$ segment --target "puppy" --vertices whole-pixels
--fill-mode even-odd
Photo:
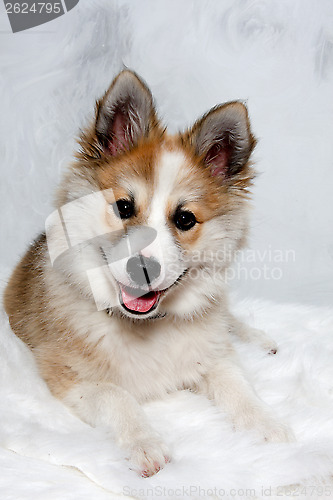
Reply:
[[[41,374],[54,395],[59,398],[87,423],[112,429],[119,444],[126,450],[135,469],[144,477],[157,473],[170,459],[167,446],[151,427],[140,404],[179,389],[191,389],[205,394],[227,412],[235,428],[257,429],[264,439],[272,441],[288,440],[290,432],[274,419],[242,375],[230,339],[230,331],[247,341],[254,340],[269,352],[276,353],[276,346],[261,331],[248,328],[235,319],[228,310],[225,286],[225,273],[236,251],[243,246],[247,231],[248,190],[254,175],[249,159],[255,145],[246,108],[241,102],[232,102],[214,107],[185,132],[170,137],[157,118],[151,93],[143,81],[133,72],[126,70],[118,75],[102,99],[97,102],[95,120],[80,138],[80,148],[59,189],[55,211],[47,220],[45,233],[38,237],[16,268],[5,291],[4,302],[12,329],[32,350]]]

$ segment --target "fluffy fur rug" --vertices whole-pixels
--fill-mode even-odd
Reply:
[[[172,451],[172,462],[154,477],[143,479],[130,470],[125,457],[106,430],[90,428],[75,417],[59,402],[50,395],[46,386],[37,374],[33,358],[28,350],[9,329],[6,318],[2,315],[0,342],[1,403],[0,452],[0,499],[89,499],[100,500],[116,498],[121,495],[137,498],[235,498],[240,499],[267,498],[287,498],[316,499],[333,496],[333,374],[333,312],[327,309],[292,305],[279,305],[257,301],[243,301],[237,305],[236,312],[253,325],[265,329],[280,344],[277,356],[268,356],[253,345],[237,344],[241,362],[260,397],[270,405],[277,416],[293,428],[297,442],[288,444],[269,444],[259,442],[254,432],[234,432],[227,418],[204,398],[196,394],[183,391],[164,400],[148,404],[145,408],[154,427],[163,434]]]

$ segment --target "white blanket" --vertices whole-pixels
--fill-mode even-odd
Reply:
[[[52,397],[37,372],[32,355],[11,331],[5,317],[1,316],[0,355],[1,391],[0,464],[0,500],[14,499],[49,500],[56,499],[95,500],[116,498],[121,495],[137,498],[282,498],[319,499],[333,497],[333,484],[330,480],[333,470],[333,312],[327,309],[292,305],[278,305],[264,302],[242,301],[235,310],[251,324],[265,329],[280,344],[277,356],[269,356],[254,346],[237,343],[237,348],[244,368],[260,397],[269,404],[277,417],[291,426],[296,436],[296,442],[287,444],[270,444],[259,442],[256,432],[234,432],[226,416],[203,397],[189,392],[182,392],[169,396],[166,400],[149,403],[145,408],[154,427],[161,432],[172,451],[172,461],[154,477],[143,479],[131,470],[125,455],[116,445],[106,430],[92,428],[78,420],[62,404]]]

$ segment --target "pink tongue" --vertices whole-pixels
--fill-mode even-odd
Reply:
[[[143,313],[147,312],[152,309],[152,308],[156,303],[158,299],[158,292],[151,292],[141,297],[136,297],[131,295],[126,288],[121,287],[122,299],[125,306],[130,310]]]

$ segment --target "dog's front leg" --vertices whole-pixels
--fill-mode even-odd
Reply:
[[[278,347],[274,340],[271,339],[264,331],[250,326],[244,323],[238,319],[232,314],[228,311],[227,317],[229,330],[230,333],[235,335],[243,341],[249,343],[254,343],[259,346],[263,349],[269,354],[276,354]]]
[[[241,370],[236,362],[227,359],[221,361],[210,369],[203,379],[201,390],[207,394],[209,398],[214,400],[216,405],[227,411],[236,429],[256,429],[266,441],[289,441],[293,439],[292,433],[287,427],[280,423],[271,415],[268,407],[262,402],[259,399],[250,385],[245,379]]]
[[[156,432],[152,429],[142,408],[132,395],[122,388],[111,383],[84,383],[78,384],[66,394],[64,401],[82,420],[95,427],[102,426],[112,430],[119,445],[129,452],[131,462],[139,473],[144,477],[148,477],[159,471],[169,460],[169,453],[166,446]]]

